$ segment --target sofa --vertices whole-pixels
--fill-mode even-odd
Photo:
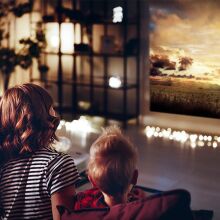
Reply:
[[[173,190],[164,192],[161,192],[139,200],[129,203],[116,205],[109,208],[95,209],[85,209],[77,211],[71,211],[62,206],[57,207],[59,211],[61,220],[90,220],[88,219],[97,220],[194,220],[193,213],[190,208],[191,197],[189,192],[182,189]]]

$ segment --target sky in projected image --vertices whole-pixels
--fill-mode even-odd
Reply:
[[[187,76],[191,74],[197,80],[204,80],[208,83],[220,84],[220,8],[220,1],[214,0],[152,0],[150,4],[151,23],[150,24],[150,43],[151,47],[150,51],[150,55],[154,55],[151,59],[165,59],[165,66],[161,69],[163,73],[170,74],[181,74]],[[184,56],[185,62],[180,63],[180,58]]]

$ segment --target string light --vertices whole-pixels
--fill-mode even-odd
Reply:
[[[216,141],[214,141],[213,144],[213,148],[216,148],[218,145]]]
[[[183,130],[183,131],[172,130],[171,128],[163,128],[151,126],[146,126],[145,131],[146,136],[149,138],[153,137],[158,138],[162,138],[171,140],[183,143],[188,143],[192,148],[208,146],[209,147],[217,148],[220,142],[220,136],[214,136],[201,134],[189,133]]]

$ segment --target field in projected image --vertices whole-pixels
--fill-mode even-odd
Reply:
[[[184,114],[200,116],[220,118],[220,86],[215,84],[208,84],[205,82],[200,81],[196,81],[192,79],[179,79],[164,77],[150,77],[151,89],[151,110],[154,111],[168,112],[171,113]]]

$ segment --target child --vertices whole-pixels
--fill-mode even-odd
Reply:
[[[60,219],[56,206],[62,204],[69,208],[72,204],[71,199],[75,193],[75,189],[74,185],[79,178],[79,175],[73,160],[70,156],[59,153],[52,149],[51,145],[56,138],[55,132],[59,123],[59,119],[55,114],[53,107],[53,102],[51,97],[48,92],[39,86],[32,84],[24,84],[7,90],[1,99],[0,104],[0,197],[1,209],[3,213],[0,213],[0,219],[55,219]]]
[[[74,210],[77,210],[85,208],[99,208],[110,207],[118,204],[125,203],[145,197],[144,193],[141,191],[131,191],[133,186],[136,184],[138,176],[137,163],[137,154],[136,149],[122,134],[119,128],[115,127],[110,127],[105,129],[101,135],[92,145],[90,149],[90,157],[88,165],[88,177],[94,188],[83,192],[78,193],[74,198]]]

